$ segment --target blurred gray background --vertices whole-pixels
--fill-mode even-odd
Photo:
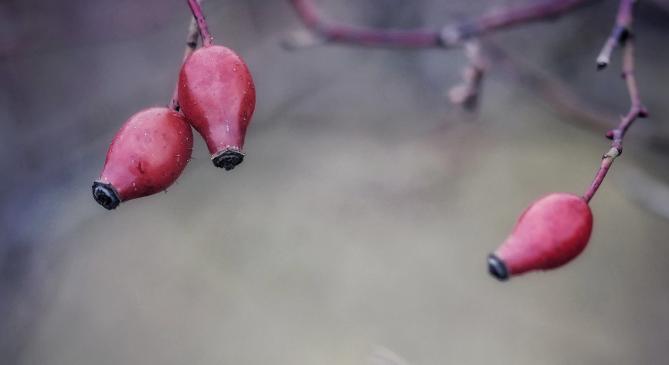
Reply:
[[[584,192],[608,146],[603,129],[559,110],[536,91],[537,85],[492,62],[478,112],[468,114],[449,104],[443,93],[458,82],[466,59],[460,50],[381,50],[333,45],[287,53],[279,45],[288,32],[304,28],[286,1],[207,1],[204,8],[217,42],[235,49],[246,59],[256,81],[259,102],[247,138],[245,163],[230,173],[214,168],[200,140],[181,179],[166,193],[126,203],[108,213],[91,199],[90,184],[100,171],[109,142],[121,124],[138,109],[168,103],[180,63],[189,16],[184,0],[56,1],[6,0],[0,1],[0,319],[0,364],[373,364],[377,365],[506,364],[665,364],[669,351],[669,193],[667,104],[669,15],[665,2],[642,1],[638,21],[638,78],[651,118],[639,121],[627,137],[624,154],[592,203],[596,223],[590,245],[582,256],[559,271],[529,274],[501,284],[486,273],[485,257],[506,237],[522,209],[540,195],[553,191]],[[612,24],[618,2],[602,1],[556,21],[534,24],[488,37],[527,65],[562,81],[583,104],[615,115],[627,112],[628,102],[617,59],[608,71],[597,73],[593,62]],[[490,8],[528,1],[314,0],[334,20],[381,27],[437,27]]]

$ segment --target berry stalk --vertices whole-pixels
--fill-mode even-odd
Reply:
[[[188,32],[186,39],[186,45],[183,56],[182,63],[196,50],[198,42],[199,32],[196,20],[195,18],[192,18],[189,25]],[[179,111],[180,107],[178,101],[178,80],[177,84],[174,89],[171,100],[169,104],[169,108],[175,111]],[[200,5],[203,0],[196,0]]]
[[[203,13],[202,9],[198,0],[187,0],[189,6],[192,12],[193,16],[196,21],[203,44],[204,47],[210,47],[213,43],[213,37],[209,31],[208,26]]]

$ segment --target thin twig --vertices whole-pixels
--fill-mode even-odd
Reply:
[[[634,37],[631,30],[634,0],[621,0],[621,4],[618,17],[618,25],[621,19],[625,19],[625,27],[627,34],[627,38],[623,45],[623,71],[622,75],[625,80],[629,95],[631,105],[628,112],[621,120],[617,128],[612,130],[607,133],[607,138],[612,140],[610,150],[603,156],[599,170],[597,172],[593,181],[583,197],[588,202],[592,199],[602,183],[615,159],[623,152],[623,140],[627,131],[638,118],[644,118],[648,116],[648,112],[641,102],[636,79],[634,58],[635,54]]]
[[[186,39],[186,45],[182,61],[183,62],[196,50],[198,42],[199,34],[197,23],[194,17],[193,17],[190,22]],[[180,109],[178,102],[178,80],[176,86],[175,86],[169,106],[170,109],[177,111]],[[203,0],[196,0],[200,5]]]
[[[440,30],[419,29],[409,30],[393,30],[364,27],[357,27],[325,20],[319,13],[311,0],[291,0],[292,5],[305,25],[316,37],[307,38],[303,37],[295,39],[289,44],[290,48],[299,48],[320,43],[344,43],[354,45],[377,47],[434,48],[450,48],[461,45],[465,41],[502,29],[532,22],[545,20],[554,18],[597,0],[546,0],[528,5],[489,12],[472,20],[444,27]]]
[[[197,47],[197,42],[200,34],[200,30],[198,26],[198,18],[194,15],[191,19],[188,28],[188,33],[186,36],[186,48],[184,51],[184,55],[182,59],[182,63],[186,61],[195,50]],[[174,91],[172,93],[172,98],[168,106],[171,109],[175,111],[179,111],[179,82],[177,79],[177,83],[174,87]],[[202,14],[201,5],[204,0],[194,0],[199,8],[199,14]],[[203,15],[202,20],[205,25],[205,30],[208,34],[207,26]],[[196,14],[194,10],[192,14]],[[192,5],[190,10],[193,10]],[[209,36],[212,41],[211,35]],[[187,3],[190,5],[190,1]]]
[[[213,37],[209,31],[208,26],[199,2],[196,0],[187,0],[189,6],[192,12],[194,18],[196,19],[203,45],[205,47],[211,46],[213,42]]]
[[[289,48],[295,49],[320,43],[345,43],[353,45],[383,47],[427,48],[440,46],[441,42],[439,31],[426,29],[406,30],[398,30],[378,29],[367,27],[359,27],[327,21],[321,16],[311,0],[290,0],[292,5],[302,21],[315,37],[306,37],[298,33],[295,38],[291,40]]]
[[[610,35],[598,56],[596,61],[597,69],[601,70],[607,67],[610,62],[611,55],[616,46],[623,46],[631,32],[631,25],[633,17],[633,10],[636,0],[621,0],[616,21]]]
[[[544,0],[525,5],[505,8],[488,12],[469,21],[459,24],[444,27],[442,31],[442,37],[444,44],[449,44],[454,45],[474,37],[480,37],[486,34],[499,30],[529,23],[554,19],[564,14],[590,3],[594,3],[597,0]]]
[[[453,104],[462,106],[466,110],[470,111],[476,109],[480,97],[483,81],[488,63],[483,54],[480,43],[476,40],[470,40],[465,45],[465,54],[469,61],[462,74],[462,82],[450,88],[448,95],[449,99]]]

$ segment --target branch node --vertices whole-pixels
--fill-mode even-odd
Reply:
[[[632,36],[631,32],[627,26],[618,26],[614,28],[613,35],[612,35],[616,41],[620,46],[624,46],[628,38]]]
[[[457,26],[448,26],[444,27],[440,33],[439,38],[442,45],[446,47],[450,47],[455,46],[461,43],[463,39],[462,33]]]
[[[529,5],[517,7],[508,7],[498,11],[487,13],[464,22],[444,27],[440,30],[419,29],[407,30],[390,30],[367,27],[357,27],[342,23],[325,21],[311,0],[290,0],[300,19],[308,29],[324,38],[330,43],[344,43],[370,47],[441,48],[450,48],[461,44],[470,38],[479,37],[495,31],[541,20],[552,19],[576,9],[587,4],[591,0],[543,0]]]
[[[463,106],[467,110],[472,110],[476,109],[480,95],[482,83],[484,78],[488,63],[483,54],[480,43],[476,40],[465,42],[465,53],[468,59],[468,63],[462,73],[462,82],[450,89],[448,93],[449,100],[454,104]]]
[[[614,159],[621,155],[622,153],[622,148],[612,147],[611,147],[609,151],[605,154],[604,154],[603,158],[609,158]]]
[[[637,116],[640,118],[647,118],[649,117],[649,113],[645,106],[640,106],[637,112]]]

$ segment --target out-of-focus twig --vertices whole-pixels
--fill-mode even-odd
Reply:
[[[377,47],[436,48],[450,48],[461,45],[465,41],[499,30],[523,24],[555,18],[596,0],[545,0],[518,7],[511,7],[489,12],[468,21],[446,26],[439,30],[420,29],[408,30],[392,30],[367,27],[360,27],[328,21],[321,16],[311,0],[289,0],[302,21],[313,35],[309,37],[299,34],[283,44],[289,48],[295,49],[322,43],[344,43],[354,45]]]
[[[448,96],[450,101],[454,104],[463,106],[467,110],[474,110],[477,106],[480,96],[483,82],[488,63],[483,54],[480,42],[473,40],[465,43],[465,53],[468,59],[468,65],[463,69],[462,82],[449,89]]]
[[[614,161],[623,152],[623,140],[627,131],[638,118],[644,118],[648,116],[648,113],[641,101],[635,74],[635,64],[634,60],[635,54],[634,39],[634,35],[631,30],[635,0],[621,0],[616,26],[624,26],[626,36],[621,42],[623,49],[623,70],[622,75],[625,80],[629,95],[631,105],[628,112],[621,120],[617,127],[607,133],[607,138],[612,140],[610,149],[603,157],[600,166],[592,183],[583,196],[586,201],[590,201],[599,188]]]

